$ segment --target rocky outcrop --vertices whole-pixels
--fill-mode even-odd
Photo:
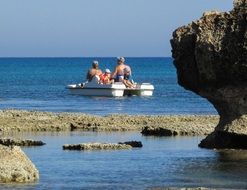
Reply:
[[[161,122],[159,126],[156,126],[152,125],[143,127],[142,131],[140,132],[145,136],[178,136],[176,135],[183,136],[207,135],[210,134],[214,129],[214,128],[218,121],[218,118],[214,116],[189,116],[191,117],[184,116],[180,116],[176,121],[172,122],[166,122],[162,123]]]
[[[141,141],[129,141],[125,142],[120,142],[117,144],[122,144],[129,145],[134,148],[139,148],[143,147],[143,145]]]
[[[133,147],[131,146],[126,144],[122,144],[106,143],[84,143],[80,144],[69,144],[63,145],[63,149],[66,150],[117,150],[130,149]]]
[[[39,173],[37,169],[36,169],[34,165],[28,158],[20,148],[16,146],[12,147],[8,147],[6,146],[0,145],[0,183],[18,183],[29,182],[33,182],[39,179]]]
[[[45,145],[45,143],[41,141],[37,141],[29,139],[25,140],[20,139],[6,138],[1,138],[0,140],[0,144],[7,146],[41,146]]]
[[[234,10],[227,12],[205,12],[201,19],[197,20],[186,26],[178,28],[173,34],[173,38],[171,41],[174,63],[177,69],[178,83],[186,89],[190,90],[205,98],[214,105],[220,116],[220,120],[214,132],[201,142],[200,146],[207,148],[247,148],[247,0],[234,0]]]

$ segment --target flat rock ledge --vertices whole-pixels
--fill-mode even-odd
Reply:
[[[131,149],[132,147],[132,146],[125,144],[109,143],[82,143],[80,144],[67,144],[63,145],[63,149],[66,150],[118,150]]]
[[[39,173],[35,166],[20,148],[20,147],[15,146],[11,147],[0,145],[0,183],[21,183],[34,182],[38,180],[39,178]]]
[[[37,141],[29,139],[24,140],[20,139],[6,138],[1,138],[0,140],[0,144],[7,146],[41,146],[45,145],[45,143],[41,141]]]
[[[220,121],[218,116],[178,115],[179,116],[173,115],[149,116],[147,115],[127,115],[121,114],[115,115],[101,116],[87,115],[79,113],[55,113],[32,111],[10,110],[0,110],[0,133],[5,134],[10,134],[18,132],[24,132],[55,131],[71,131],[75,130],[90,131],[141,131],[145,126],[152,127],[160,127],[177,131],[203,131],[207,133],[211,133],[214,129],[215,125]]]

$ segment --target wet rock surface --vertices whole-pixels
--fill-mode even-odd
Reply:
[[[143,145],[141,141],[127,141],[125,142],[120,142],[117,144],[121,144],[130,145],[130,146],[135,148],[139,148],[143,147]]]
[[[20,183],[33,182],[39,179],[39,173],[35,166],[34,165],[20,148],[16,146],[10,147],[0,145],[0,183]]]
[[[41,141],[37,141],[29,139],[25,140],[20,139],[6,138],[0,138],[0,144],[7,146],[41,146],[45,145],[45,143]]]
[[[173,38],[171,41],[174,63],[177,69],[178,83],[186,89],[192,91],[205,98],[214,105],[220,116],[220,120],[214,132],[201,142],[200,146],[206,148],[247,148],[247,143],[246,139],[247,135],[247,15],[247,0],[235,0],[233,10],[229,12],[217,12],[213,11],[204,13],[201,19],[197,20],[186,26],[178,28],[173,34]]]
[[[177,131],[172,130],[164,128],[159,127],[157,128],[149,127],[145,127],[141,132],[143,135],[148,136],[175,136],[179,134],[179,132]]]
[[[63,145],[63,149],[66,150],[90,150],[116,150],[131,149],[132,147],[132,146],[125,144],[108,143],[83,143],[79,144],[69,144]]]

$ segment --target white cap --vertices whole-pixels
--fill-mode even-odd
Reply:
[[[125,62],[125,58],[123,57],[117,57],[117,60],[120,61]]]
[[[92,63],[96,65],[100,64],[99,63],[98,61],[94,60]]]
[[[110,73],[112,72],[108,69],[105,69],[105,73]]]

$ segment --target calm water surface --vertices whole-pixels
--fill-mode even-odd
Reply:
[[[87,70],[91,67],[91,63],[94,58],[0,58],[0,109],[11,108],[38,110],[60,112],[81,112],[93,114],[105,115],[111,113],[144,114],[216,114],[215,109],[205,100],[190,92],[185,90],[177,84],[176,71],[173,65],[171,58],[127,58],[126,62],[132,67],[134,80],[138,82],[151,82],[155,87],[154,96],[149,98],[139,97],[108,98],[106,97],[92,97],[74,96],[69,94],[65,86],[72,83],[79,83],[84,81]],[[113,70],[116,64],[116,58],[98,58],[102,69],[108,68]]]
[[[145,137],[137,133],[130,132],[126,133],[104,133],[82,132],[71,132],[69,133],[58,133],[28,134],[18,135],[24,138],[30,138],[42,140],[48,144],[44,146],[32,148],[24,148],[24,150],[40,171],[40,181],[36,184],[16,186],[14,185],[4,186],[0,186],[0,189],[113,189],[146,189],[158,187],[196,187],[201,186],[208,187],[231,188],[247,188],[247,153],[240,155],[238,152],[229,154],[222,153],[212,150],[201,149],[197,147],[202,137],[167,137],[161,138]],[[84,152],[78,151],[66,151],[62,150],[62,145],[68,143],[95,142],[113,142],[126,141],[129,140],[141,140],[144,146],[140,149],[113,151],[88,151]]]

